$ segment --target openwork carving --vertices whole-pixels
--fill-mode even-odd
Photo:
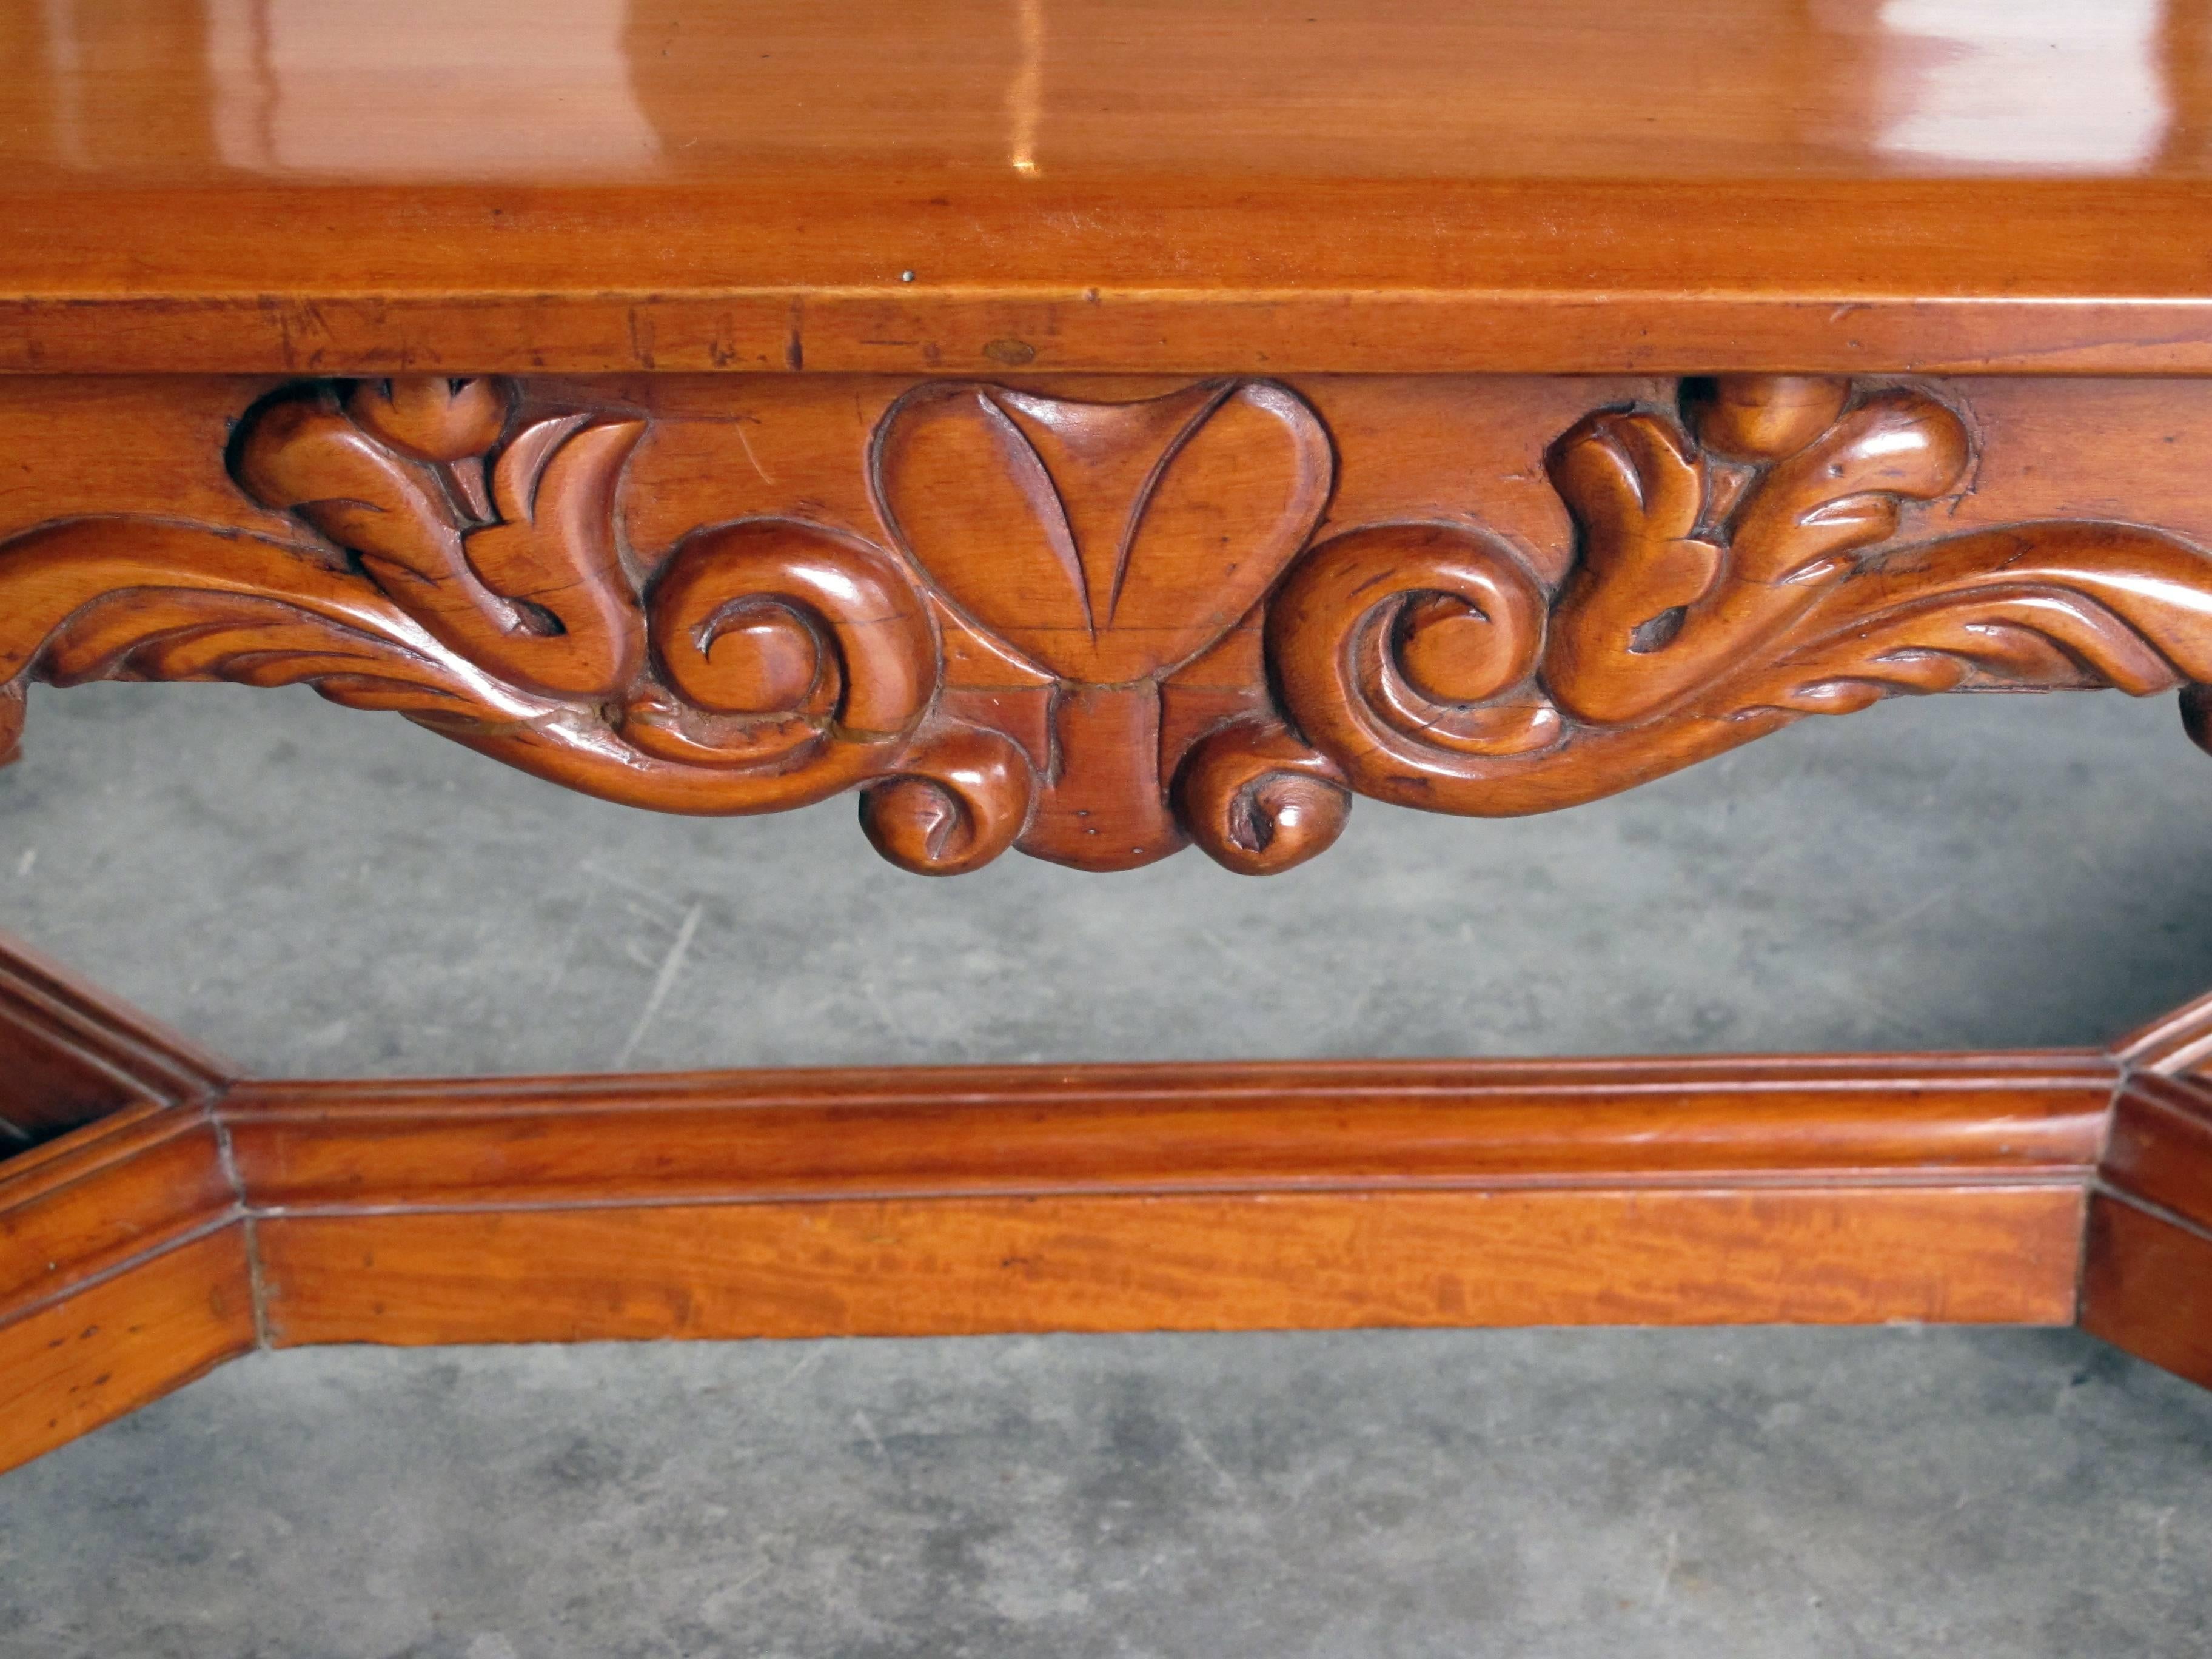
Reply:
[[[1330,499],[1335,462],[1322,419],[1294,390],[1267,382],[1208,381],[1139,402],[1088,402],[972,383],[921,383],[885,411],[861,458],[876,524],[818,523],[804,513],[712,522],[660,550],[624,545],[619,482],[647,422],[623,411],[540,410],[509,382],[417,378],[294,387],[247,412],[228,459],[240,488],[301,526],[290,540],[125,516],[42,525],[0,545],[0,753],[12,754],[27,683],[134,678],[309,684],[345,706],[392,710],[548,780],[642,807],[712,815],[779,810],[858,788],[864,829],[884,856],[918,872],[970,870],[1012,847],[1089,869],[1142,865],[1193,841],[1237,871],[1287,869],[1330,844],[1357,793],[1448,812],[1497,816],[1552,810],[1632,787],[1816,713],[1844,713],[1896,692],[2113,686],[2137,694],[2178,687],[2200,741],[2212,694],[2212,557],[2169,533],[2120,523],[2056,520],[1915,538],[1911,515],[1965,487],[1973,448],[1963,416],[1928,390],[1799,377],[1742,376],[1686,385],[1680,407],[1601,409],[1557,439],[1546,464],[1577,534],[1565,580],[1547,583],[1506,540],[1458,522],[1359,525],[1308,545]]]

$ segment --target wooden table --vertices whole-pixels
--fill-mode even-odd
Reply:
[[[2055,35],[1972,34],[1966,9],[1602,0],[781,3],[580,0],[104,6],[10,0],[0,33],[0,749],[12,751],[27,686],[116,678],[310,684],[568,787],[663,811],[745,815],[854,793],[867,840],[907,870],[953,875],[1012,851],[1108,872],[1198,848],[1246,876],[1323,855],[1359,796],[1477,817],[1572,807],[1773,732],[1898,693],[2099,689],[2172,693],[2202,743],[2212,703],[2212,8],[2141,0],[2033,13]],[[878,1070],[394,1083],[247,1079],[18,949],[0,967],[0,1115],[28,1149],[0,1164],[0,1464],[31,1457],[257,1344],[1534,1322],[2069,1322],[2212,1384],[2212,1007],[2093,1051],[1743,1059]]]

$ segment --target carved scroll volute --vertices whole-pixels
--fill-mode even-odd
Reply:
[[[1964,426],[1950,410],[1917,391],[1880,391],[1848,410],[1849,382],[1803,377],[1728,376],[1709,384],[1689,404],[1698,445],[1668,419],[1649,412],[1601,412],[1579,423],[1553,447],[1549,471],[1577,526],[1580,556],[1553,613],[1545,681],[1567,712],[1600,725],[1624,725],[1647,719],[1686,700],[1731,663],[1770,644],[1856,567],[1850,555],[1895,534],[1900,501],[1932,500],[1958,484],[1970,453]],[[1755,470],[1733,497],[1714,489],[1708,457]]]
[[[1525,757],[1559,743],[1565,724],[1534,678],[1545,645],[1545,594],[1530,573],[1504,544],[1457,526],[1385,525],[1350,532],[1320,545],[1301,560],[1269,608],[1267,647],[1285,707],[1304,736],[1361,790],[1420,805],[1431,787],[1466,775],[1475,762]]]
[[[918,387],[884,418],[872,458],[878,503],[894,536],[961,617],[1057,681],[1053,714],[1054,762],[1021,846],[1033,854],[1095,869],[1149,863],[1182,845],[1183,833],[1164,799],[1159,702],[1159,684],[1216,642],[1257,603],[1309,534],[1327,501],[1334,460],[1318,418],[1289,391],[1267,384],[1212,382],[1140,403],[1087,404],[963,383]]]
[[[936,689],[937,646],[921,599],[893,562],[862,543],[791,520],[760,519],[698,533],[680,544],[653,586],[653,632],[662,676],[681,699],[665,720],[633,710],[634,738],[643,748],[705,764],[742,765],[828,733],[860,750],[902,740],[917,725]],[[696,716],[698,736],[684,729]]]
[[[1334,844],[1347,822],[1352,800],[1342,770],[1334,762],[1310,749],[1273,720],[1257,719],[1231,723],[1196,744],[1182,767],[1176,788],[1176,803],[1193,840],[1218,863],[1238,874],[1278,874],[1319,854]]]
[[[883,771],[919,726],[937,690],[939,651],[924,602],[896,563],[878,550],[822,528],[784,520],[754,520],[696,533],[672,555],[653,586],[650,611],[659,680],[641,685],[619,712],[620,735],[644,755],[680,766],[745,775],[764,810],[823,799]]]
[[[912,872],[932,875],[963,874],[994,860],[1012,847],[1028,819],[1034,793],[1030,763],[1018,747],[999,732],[950,724],[933,732],[898,761],[894,775],[863,792],[860,817],[864,832],[882,856]]]
[[[1565,724],[1535,679],[1545,642],[1546,595],[1532,574],[1504,544],[1459,525],[1394,524],[1357,529],[1319,544],[1299,560],[1267,608],[1267,652],[1285,707],[1304,739],[1271,720],[1243,720],[1212,735],[1193,752],[1178,782],[1178,799],[1194,840],[1223,865],[1241,873],[1275,873],[1324,851],[1344,827],[1352,788],[1411,805],[1437,806],[1464,792],[1470,780],[1557,747]]]
[[[617,475],[644,428],[641,421],[578,414],[535,419],[507,435],[511,395],[499,382],[421,378],[357,386],[342,407],[328,387],[283,395],[248,416],[234,462],[240,483],[263,504],[296,514],[359,560],[362,573],[436,638],[509,684],[560,697],[613,696],[631,684],[644,659],[644,623],[614,542],[613,502]],[[506,434],[486,485],[484,456]]]

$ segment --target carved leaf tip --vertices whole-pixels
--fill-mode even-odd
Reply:
[[[1772,374],[1728,374],[1686,382],[1682,401],[1686,418],[1702,447],[1732,462],[1769,463],[1804,448],[1834,423],[1846,407],[1851,387],[1848,378]]]
[[[485,453],[499,441],[514,402],[513,389],[505,380],[490,378],[459,379],[416,375],[361,380],[345,396],[344,409],[356,422],[389,447],[417,461],[449,464]]]
[[[499,520],[464,526],[488,510],[480,459],[506,432],[517,398],[507,381],[409,378],[356,383],[340,401],[327,386],[281,392],[251,413],[233,459],[240,484],[266,506],[294,512],[359,561],[360,572],[431,634],[482,670],[531,694],[595,699],[617,695],[635,678],[644,659],[642,617],[634,586],[621,566],[613,526],[616,480],[643,423],[580,413],[535,420],[501,452],[495,470]]]
[[[501,519],[509,523],[527,523],[573,504],[578,496],[611,495],[613,478],[644,434],[646,422],[634,418],[596,417],[586,412],[544,417],[525,426],[500,452],[492,467],[492,495]]]
[[[1820,572],[1838,555],[1863,552],[1897,532],[1904,504],[1934,501],[1956,487],[1972,459],[1968,435],[1960,417],[1944,404],[1915,390],[1889,389],[1872,394],[1799,450],[1780,456],[1751,486],[1728,523],[1731,574],[1742,580],[1779,584]]]

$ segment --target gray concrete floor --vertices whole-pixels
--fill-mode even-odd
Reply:
[[[1735,1331],[1372,1334],[294,1353],[258,1357],[0,1480],[0,1656],[289,1659],[608,1659],[659,1655],[2203,1655],[2212,1650],[2212,1399],[2067,1333]],[[1121,878],[1082,877],[1017,859],[957,882],[924,883],[875,864],[842,804],[757,823],[661,820],[562,794],[392,721],[233,688],[101,687],[34,695],[26,761],[0,776],[0,922],[263,1073],[407,1073],[848,1061],[1279,1054],[1576,1053],[2092,1042],[2212,984],[2212,764],[2187,744],[2165,699],[1944,699],[1817,722],[1623,799],[1541,820],[1462,823],[1362,805],[1336,851],[1288,878],[1242,882],[1192,854]]]
[[[2185,1385],[2064,1333],[1676,1331],[1112,1337],[441,1351],[310,1350],[240,1364],[0,1484],[0,1649],[13,1656],[651,1659],[1201,1656],[1210,1659],[1709,1659],[2200,1656],[2212,1651],[2212,1407]]]

